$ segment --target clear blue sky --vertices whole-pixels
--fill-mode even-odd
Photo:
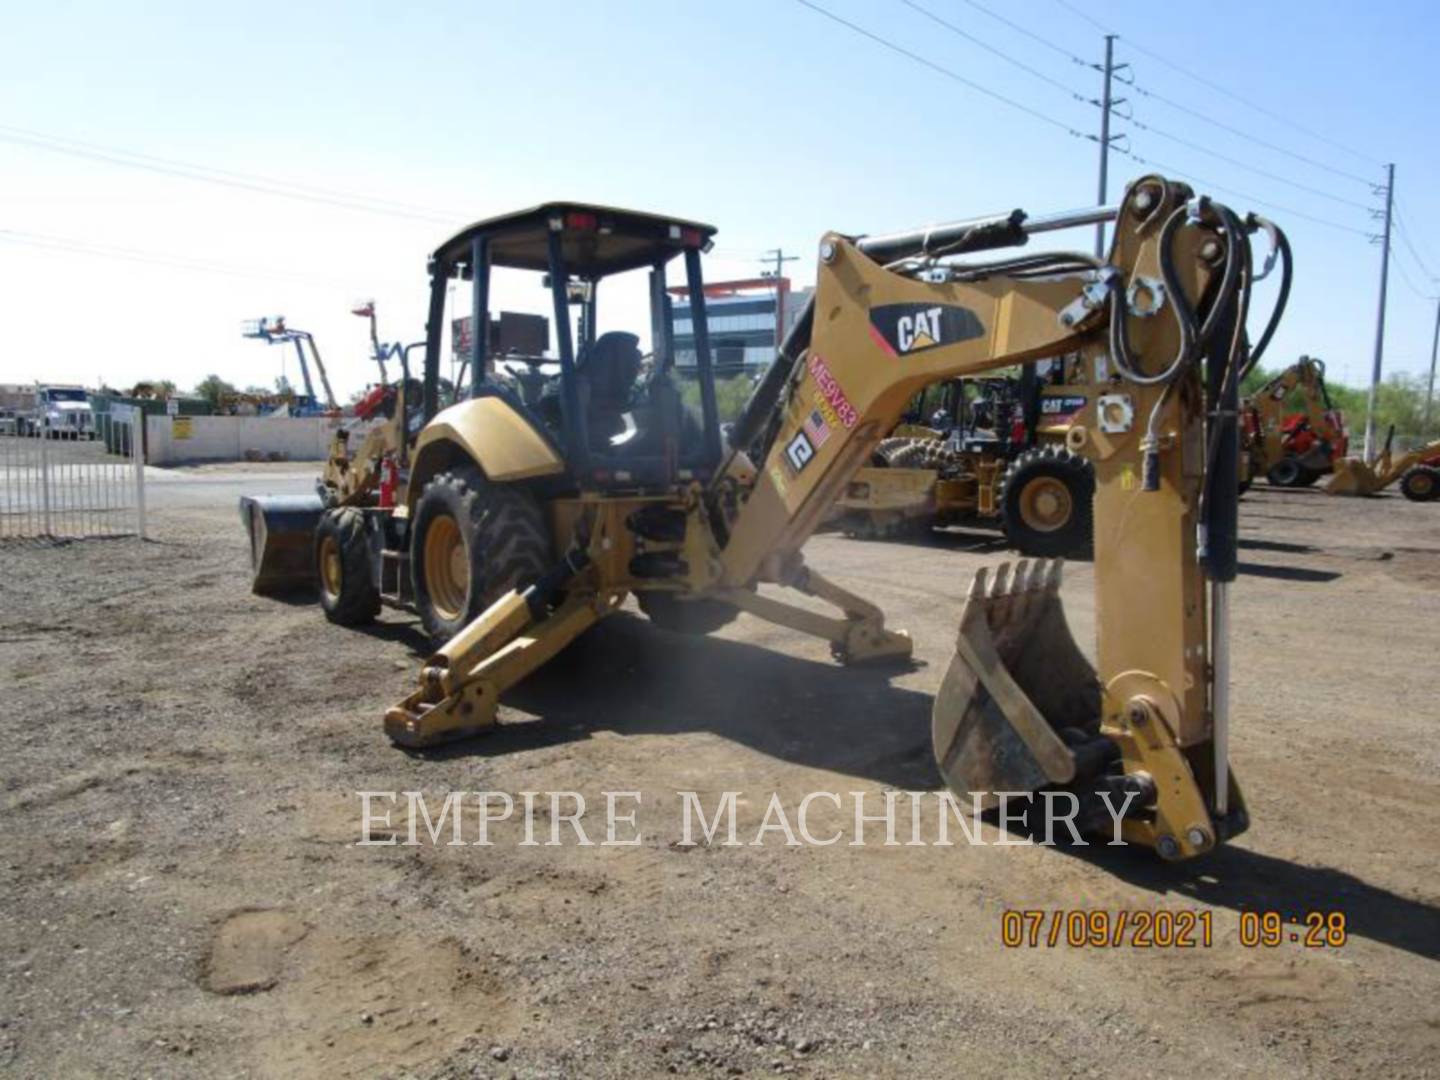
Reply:
[[[423,321],[425,253],[464,221],[562,196],[660,210],[715,222],[721,258],[708,274],[753,274],[760,250],[779,246],[803,256],[788,271],[808,282],[815,239],[828,228],[870,232],[1018,207],[1044,213],[1094,201],[1096,146],[1062,130],[1094,131],[1099,113],[1067,92],[1097,93],[1098,75],[1061,54],[1099,59],[1102,31],[1059,0],[982,1],[1062,49],[1026,37],[960,0],[915,2],[1033,68],[1057,87],[950,32],[900,0],[814,0],[834,13],[1059,122],[1059,128],[979,94],[790,0],[713,3],[469,3],[111,5],[89,2],[12,5],[6,16],[6,65],[0,79],[0,137],[20,130],[422,207],[423,219],[388,216],[206,183],[0,140],[0,285],[7,340],[0,381],[37,376],[120,383],[164,375],[187,387],[211,370],[237,383],[272,381],[281,355],[237,336],[240,319],[277,311],[318,334],[340,391],[371,379],[362,322],[346,314],[349,299],[375,295],[386,336],[414,339]],[[1071,0],[1073,6],[1122,36],[1116,50],[1142,88],[1356,179],[1266,149],[1131,89],[1135,120],[1360,207],[1262,175],[1146,130],[1129,129],[1135,154],[1281,206],[1365,232],[1384,161],[1396,161],[1399,203],[1419,258],[1440,274],[1440,195],[1433,185],[1440,7],[1422,3],[1224,2],[1169,10],[1151,3]],[[1298,257],[1296,295],[1272,359],[1315,353],[1351,383],[1365,378],[1372,348],[1379,256],[1367,238],[1217,190],[1235,208],[1269,211],[1289,229]],[[1386,370],[1426,368],[1434,308],[1393,272]],[[243,271],[235,275],[54,249],[55,239]],[[1199,72],[1276,115],[1266,115],[1193,80],[1141,49]],[[1402,243],[1395,259],[1423,294],[1436,292]],[[1148,166],[1114,156],[1112,189]],[[1089,233],[1076,233],[1064,245],[1089,248]]]

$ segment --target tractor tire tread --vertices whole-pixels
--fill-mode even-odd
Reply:
[[[415,530],[411,545],[411,568],[416,606],[426,632],[437,642],[449,640],[504,592],[542,577],[552,560],[552,547],[542,508],[532,493],[516,486],[490,483],[475,466],[459,466],[438,474],[430,480],[416,505]],[[431,515],[429,507],[437,504],[453,514],[462,531],[470,560],[471,584],[468,608],[455,620],[445,620],[433,607],[423,580],[423,531]]]
[[[1002,527],[1008,541],[1023,554],[1034,557],[1058,557],[1087,554],[1093,550],[1094,525],[1093,498],[1095,487],[1094,463],[1061,445],[1048,444],[1023,451],[1011,462],[1000,483],[996,500],[1001,512]],[[1061,480],[1070,492],[1074,510],[1071,519],[1062,527],[1051,532],[1034,529],[1023,521],[1019,503],[1021,492],[1030,479],[1047,474]]]
[[[354,506],[328,510],[322,517],[316,531],[317,564],[320,543],[327,534],[333,534],[339,548],[341,563],[341,588],[338,596],[331,597],[322,586],[320,594],[322,608],[330,621],[343,626],[359,626],[372,622],[381,610],[381,598],[373,576],[364,512]]]

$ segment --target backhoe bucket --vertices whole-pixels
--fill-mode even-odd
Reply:
[[[1095,669],[1080,651],[1071,634],[1058,593],[1062,564],[1059,560],[1022,561],[998,566],[992,581],[984,569],[977,572],[961,617],[955,652],[934,703],[932,725],[934,751],[941,774],[952,791],[964,801],[981,792],[983,807],[996,805],[996,792],[1026,792],[1069,783],[1077,778],[1076,749],[1095,739],[1099,729],[1101,692]]]
[[[1324,489],[1328,494],[1337,495],[1369,496],[1376,493],[1380,488],[1379,479],[1373,469],[1364,462],[1357,459],[1342,458],[1334,461],[1334,471],[1324,484]]]
[[[263,596],[313,588],[316,581],[314,550],[315,534],[324,506],[318,496],[241,496],[240,514],[249,534],[252,572],[252,591]]]

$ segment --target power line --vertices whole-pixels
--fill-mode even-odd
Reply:
[[[1201,111],[1190,107],[1140,85],[1131,83],[1131,88],[1137,93],[1248,141],[1311,166],[1371,187],[1375,186],[1374,181],[1280,146],[1216,119]]]
[[[859,26],[809,0],[795,0],[799,4],[904,57],[988,97],[994,99],[1077,138],[1085,138],[1085,135],[1064,122],[986,87],[893,42]]]
[[[1120,119],[1139,129],[1213,157],[1271,180],[1286,184],[1324,198],[1368,212],[1372,209],[1370,205],[1311,186],[1286,176],[1268,171],[1195,142],[1129,116],[1117,114]]]
[[[1290,118],[1237,93],[1223,84],[1196,73],[1126,37],[1122,37],[1128,46],[1189,78],[1258,112],[1293,128],[1310,137],[1375,165],[1380,164],[1374,157],[1309,128]],[[1054,0],[1057,4],[1104,32],[1113,32],[1068,0]]]
[[[1132,82],[1128,85],[1137,93],[1260,146],[1311,166],[1370,187],[1374,186],[1373,180],[1278,145],[1269,140],[1261,138],[1148,88]],[[1221,159],[1321,196],[1362,209],[1371,209],[1368,205],[1267,172],[1151,125],[1117,114],[1137,126]],[[1094,67],[1062,46],[991,10],[974,0],[961,1],[1075,62]],[[1104,32],[1110,32],[1106,26],[1065,0],[1056,0],[1060,5]],[[1123,38],[1128,45],[1135,45],[1127,38]],[[1142,47],[1135,46],[1138,51],[1147,52]],[[1156,56],[1163,64],[1168,62]]]
[[[1426,262],[1420,255],[1410,237],[1408,224],[1405,217],[1402,213],[1397,199],[1395,210],[1397,222],[1402,240],[1424,276],[1431,281],[1436,280],[1436,275],[1431,272]]]
[[[1053,50],[1077,64],[1088,67],[1095,67],[1094,62],[1083,59],[1064,47],[1019,24],[979,3],[975,0],[961,0],[967,5],[1000,22],[1015,31]]]
[[[1059,5],[1085,21],[1102,32],[1108,34],[1114,31],[1074,5],[1064,0],[1055,0]]]
[[[1430,302],[1436,299],[1434,295],[1426,293],[1414,283],[1400,260],[1392,254],[1392,265],[1406,285],[1415,296],[1423,301]]]
[[[464,217],[437,210],[413,207],[389,200],[310,186],[280,179],[242,173],[120,149],[8,126],[0,124],[0,141],[61,154],[227,187],[386,216],[452,224]]]
[[[1116,148],[1118,152],[1130,157],[1138,163],[1150,166],[1166,174],[1189,180],[1206,188],[1229,193],[1248,202],[1334,229],[1367,238],[1373,236],[1369,232],[1272,202],[1214,182],[1193,173],[1151,158],[1142,156],[1131,150]]]
[[[1142,85],[1133,82],[1129,84],[1136,93],[1162,103],[1187,115],[1270,150],[1314,167],[1370,187],[1374,186],[1373,180],[1289,149],[1230,124],[1215,119],[1210,115]],[[1122,38],[1127,45],[1193,78],[1204,80],[1140,46],[1128,38]],[[1056,0],[1060,5],[1104,32],[1110,32],[1105,26],[1065,0]],[[1052,48],[1080,61],[1061,47],[1010,22],[1001,20]],[[981,10],[987,10],[973,0],[962,0]],[[1229,93],[1223,86],[1206,82],[1216,89]]]
[[[1093,102],[1063,82],[1021,61],[928,10],[912,0],[899,0],[903,4],[955,34],[971,42],[977,46],[997,56],[1034,77],[1062,91],[1075,100],[1089,104]]]
[[[288,280],[334,288],[354,290],[354,282],[289,271],[272,271],[259,268],[249,268],[148,251],[19,230],[0,229],[0,242],[9,243],[69,254],[82,254],[187,271],[198,271],[270,281]]]

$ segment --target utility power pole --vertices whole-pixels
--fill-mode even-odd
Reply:
[[[1385,188],[1384,230],[1381,238],[1382,254],[1376,333],[1371,380],[1368,397],[1363,449],[1364,460],[1369,463],[1372,459],[1375,441],[1375,411],[1377,402],[1378,388],[1382,373],[1389,263],[1392,231],[1393,201],[1395,165],[1391,163],[1387,167],[1387,182]]]
[[[1103,73],[1103,86],[1102,101],[1092,102],[1101,108],[1101,125],[1099,139],[1099,171],[1097,205],[1104,206],[1107,202],[1108,154],[1111,144],[1123,136],[1110,136],[1110,120],[1112,111],[1116,105],[1123,103],[1125,99],[1115,99],[1112,94],[1112,83],[1116,72],[1129,66],[1128,64],[1115,65],[1113,54],[1116,35],[1108,33],[1105,37],[1105,60],[1103,68],[1097,67]],[[1095,256],[1102,259],[1105,252],[1105,225],[1102,221],[1096,227]]]
[[[773,262],[774,270],[762,272],[762,276],[774,278],[776,293],[776,344],[777,348],[782,344],[785,331],[785,306],[786,290],[783,278],[783,263],[799,260],[799,256],[785,255],[782,249],[777,248],[762,253],[762,261]]]
[[[1432,339],[1432,351],[1427,392],[1423,416],[1421,437],[1423,441],[1429,439],[1435,382],[1437,349],[1440,345],[1440,297],[1436,297],[1437,306],[1435,327]]]

